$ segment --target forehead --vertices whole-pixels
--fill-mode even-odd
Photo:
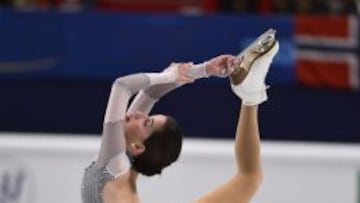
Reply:
[[[150,118],[153,119],[154,123],[154,128],[156,128],[157,129],[162,127],[165,123],[167,119],[168,118],[164,115],[160,114],[154,114],[156,115],[151,115]]]
[[[154,121],[161,122],[165,122],[167,118],[165,115],[161,114],[153,114],[155,115],[151,115],[150,118],[154,119]]]

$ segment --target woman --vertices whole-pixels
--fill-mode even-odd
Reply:
[[[253,44],[237,57],[226,55],[216,57],[202,64],[194,65],[190,63],[180,64],[174,64],[160,73],[145,73],[135,74],[119,78],[113,84],[105,116],[103,130],[101,146],[97,159],[86,170],[83,178],[82,193],[83,203],[133,203],[140,202],[136,187],[136,181],[139,173],[150,176],[161,173],[162,169],[174,162],[180,154],[182,138],[180,129],[172,117],[163,115],[147,116],[152,107],[161,96],[181,85],[192,82],[196,79],[210,76],[227,77],[237,68],[231,76],[233,92],[243,100],[236,138],[236,158],[238,165],[238,171],[232,179],[214,191],[200,198],[195,202],[219,202],[223,203],[230,202],[248,202],[255,192],[261,181],[260,153],[259,134],[257,124],[257,105],[267,100],[265,84],[265,77],[271,62],[278,49],[278,43],[274,42],[269,47],[266,40],[266,44],[258,43]],[[126,110],[130,97],[140,91],[133,101],[127,112]],[[265,49],[259,52],[258,45]]]
[[[84,203],[117,202],[140,202],[136,190],[136,180],[139,173],[150,176],[161,173],[162,169],[169,165],[177,159],[180,153],[182,141],[182,137],[180,129],[176,122],[171,116],[159,115],[147,116],[153,106],[159,98],[168,92],[184,84],[193,82],[196,79],[211,76],[227,77],[233,71],[227,67],[232,67],[235,57],[228,55],[221,55],[210,60],[202,64],[194,65],[192,63],[174,64],[160,73],[144,73],[134,74],[118,78],[113,84],[105,115],[102,137],[101,147],[98,155],[96,159],[86,170],[83,178],[82,191],[82,198]],[[134,99],[127,112],[126,111],[131,96],[138,92],[140,91]]]

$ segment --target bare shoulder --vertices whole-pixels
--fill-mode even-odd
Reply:
[[[106,183],[103,190],[103,197],[105,201],[103,202],[135,202],[130,200],[137,198],[137,195],[135,191],[134,193],[134,189],[130,183],[131,171],[124,172],[125,173]]]
[[[128,182],[131,177],[132,173],[131,175],[131,170],[127,170],[127,171],[121,174],[122,175],[118,175],[114,178],[113,182],[119,183],[124,182]]]
[[[192,203],[215,203],[219,202],[224,203],[235,203],[233,202],[242,203],[248,203],[257,191],[261,184],[261,178],[258,176],[242,176],[239,175],[235,176],[227,182],[210,192],[201,197],[197,200]]]
[[[104,189],[107,190],[107,189],[112,190],[117,190],[122,187],[123,187],[128,184],[131,176],[131,174],[130,170],[129,170],[120,175],[116,176],[115,178],[111,180],[106,183]]]

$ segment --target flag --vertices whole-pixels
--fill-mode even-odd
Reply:
[[[325,87],[341,89],[359,89],[359,68],[358,49],[359,45],[358,34],[358,19],[354,16],[297,16],[295,20],[295,42],[297,46],[295,67],[296,79],[300,84],[315,87]]]

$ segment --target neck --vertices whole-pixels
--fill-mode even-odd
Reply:
[[[132,169],[130,171],[130,177],[129,179],[131,186],[134,190],[135,191],[137,190],[136,183],[138,175],[138,172]]]

